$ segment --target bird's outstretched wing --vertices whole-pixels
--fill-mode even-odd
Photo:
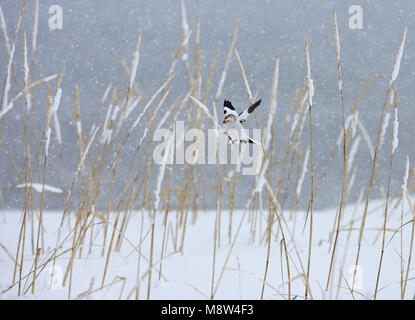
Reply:
[[[232,101],[226,100],[224,100],[224,114],[227,115],[232,114],[236,116],[237,116],[237,114],[234,107],[233,106],[231,102]]]
[[[260,104],[262,100],[261,99],[259,100],[253,104],[248,108],[248,112],[249,114],[253,112]]]
[[[250,106],[249,107],[239,114],[239,119],[240,123],[242,123],[246,121],[249,115],[250,114],[260,105],[261,101],[261,99],[259,100]]]

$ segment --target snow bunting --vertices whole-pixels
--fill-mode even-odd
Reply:
[[[250,138],[246,136],[243,126],[246,121],[248,117],[261,103],[261,99],[256,102],[247,108],[242,112],[238,114],[232,104],[230,100],[224,100],[224,111],[225,117],[223,121],[224,126],[225,126],[228,137],[231,141],[231,143],[235,143],[240,136],[240,142],[249,143],[254,143],[258,144],[257,142]]]
[[[242,112],[238,114],[232,104],[230,100],[224,100],[224,111],[225,117],[223,121],[223,124],[234,122],[237,120],[243,125],[246,121],[249,115],[250,114],[260,105],[261,101],[261,99],[256,102],[247,108]]]

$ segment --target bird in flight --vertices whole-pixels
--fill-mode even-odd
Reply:
[[[238,129],[242,133],[238,136],[241,137],[240,142],[249,143],[254,143],[258,144],[257,142],[250,138],[246,136],[244,132],[243,127],[248,117],[261,103],[261,99],[260,99],[240,113],[238,114],[232,104],[230,100],[224,100],[224,111],[225,117],[223,123],[228,130],[227,134],[229,139],[233,142],[237,141],[239,137],[232,137],[236,134],[231,135],[231,131],[236,131],[234,130],[229,130],[230,129]]]

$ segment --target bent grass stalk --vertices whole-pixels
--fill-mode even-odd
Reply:
[[[369,181],[362,221],[361,224],[358,241],[357,252],[355,262],[356,267],[359,261],[361,246],[366,219],[368,210],[369,202],[371,195],[376,167],[378,155],[380,151],[380,143],[385,113],[386,108],[389,95],[391,90],[391,86],[393,82],[397,77],[396,70],[400,71],[397,65],[400,61],[402,54],[404,44],[406,35],[406,28],[405,28],[401,39],[400,44],[397,55],[396,55],[388,86],[386,92],[384,101],[380,120],[375,148],[372,162],[372,166]],[[353,279],[351,289],[352,296],[353,295],[355,282],[356,278],[357,268],[354,269],[353,275]]]
[[[333,13],[335,41],[335,47],[337,62],[338,80],[338,84],[340,93],[340,97],[342,117],[343,141],[343,158],[342,175],[341,190],[336,232],[333,246],[328,275],[326,286],[326,292],[329,286],[336,250],[342,216],[342,212],[343,208],[346,172],[347,168],[346,151],[347,142],[345,120],[345,112],[343,94],[343,83],[341,66],[340,49],[340,42],[336,14],[334,9]]]
[[[385,248],[386,229],[388,212],[389,199],[392,170],[393,159],[395,148],[396,138],[394,133],[392,141],[392,145],[389,162],[389,170],[387,188],[387,192],[384,213],[384,217],[382,237],[382,243],[379,263],[376,281],[374,297],[374,300],[376,300],[378,291],[378,287],[380,278],[383,259]],[[393,132],[395,133],[397,129],[396,127],[397,119],[397,106],[398,108],[397,100],[397,96],[396,89],[394,89],[394,103],[395,117],[394,128]]]

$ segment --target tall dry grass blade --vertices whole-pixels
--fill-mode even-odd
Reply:
[[[385,249],[386,231],[387,220],[389,200],[390,188],[392,172],[392,168],[393,158],[394,152],[397,146],[397,125],[398,127],[397,110],[398,106],[396,88],[393,93],[394,99],[394,111],[395,119],[394,123],[392,145],[389,162],[389,168],[387,188],[387,192],[384,213],[384,217],[382,237],[382,243],[379,263],[376,281],[374,296],[374,300],[376,300],[378,291],[378,287],[380,278],[381,270],[383,259]]]
[[[334,37],[336,56],[337,62],[338,80],[338,84],[340,95],[341,108],[342,118],[343,140],[343,150],[342,177],[340,198],[339,205],[336,232],[332,252],[329,269],[328,276],[326,284],[326,292],[329,286],[334,262],[338,239],[339,235],[344,203],[344,199],[345,183],[347,168],[347,156],[346,152],[347,144],[346,128],[345,121],[345,112],[343,94],[343,84],[341,64],[340,51],[340,44],[339,33],[337,23],[337,19],[335,10],[333,10],[334,30]]]
[[[309,241],[308,256],[307,269],[306,278],[306,282],[305,299],[308,299],[310,273],[311,263],[312,244],[313,226],[313,215],[314,193],[314,173],[313,150],[312,125],[312,107],[314,91],[314,84],[311,75],[310,61],[308,41],[306,37],[305,41],[306,55],[306,68],[308,95],[309,123],[310,147],[310,189],[310,203],[309,201],[310,215]]]

